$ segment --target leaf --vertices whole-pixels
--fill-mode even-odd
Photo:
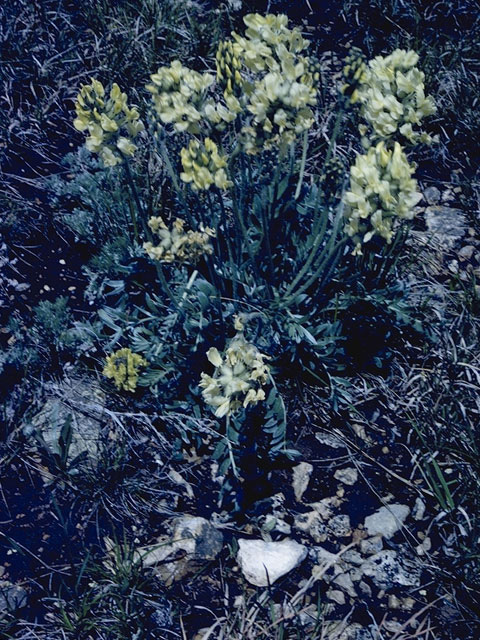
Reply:
[[[206,311],[210,305],[210,301],[208,297],[204,292],[199,290],[197,293],[197,298],[203,311]]]
[[[107,326],[113,330],[118,332],[119,330],[121,333],[121,328],[116,324],[112,318],[105,310],[106,309],[99,309],[98,311],[98,315],[101,319]]]
[[[218,460],[224,455],[227,448],[227,444],[225,440],[223,438],[222,440],[218,442],[212,454],[212,459],[214,460]]]
[[[59,445],[61,461],[65,465],[67,461],[68,455],[72,440],[73,436],[72,423],[72,417],[70,413],[64,423],[61,430],[59,438]]]
[[[224,476],[230,467],[231,465],[231,461],[229,456],[228,455],[224,461],[223,461],[219,467],[217,474],[217,476]]]

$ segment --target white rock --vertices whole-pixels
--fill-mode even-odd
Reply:
[[[298,566],[307,556],[307,548],[292,540],[287,539],[279,542],[265,542],[261,540],[238,539],[239,551],[237,555],[237,559],[243,574],[248,581],[255,586],[262,587],[272,584],[278,579]]]
[[[293,468],[293,479],[292,484],[296,500],[300,502],[308,486],[313,469],[313,467],[310,463],[302,462]]]
[[[432,546],[431,539],[428,537],[426,537],[421,544],[416,547],[416,551],[419,556],[422,556],[429,552]]]
[[[380,535],[390,539],[402,526],[410,512],[410,508],[406,505],[396,504],[386,506],[382,507],[375,513],[365,518],[364,526],[370,536]]]
[[[357,470],[353,467],[349,467],[342,469],[338,469],[334,474],[334,478],[338,480],[344,484],[352,486],[357,482],[358,478],[358,474]]]
[[[340,605],[344,605],[346,600],[345,601],[345,596],[343,592],[339,590],[331,589],[329,589],[326,594],[329,599],[334,601],[335,602]]]
[[[414,519],[418,521],[423,519],[425,513],[426,507],[426,505],[424,501],[419,497],[417,497],[413,508],[413,512],[412,514]]]

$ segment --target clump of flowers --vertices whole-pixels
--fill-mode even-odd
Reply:
[[[122,93],[118,85],[114,83],[110,91],[109,97],[106,96],[104,86],[97,80],[93,78],[90,84],[82,86],[76,100],[75,107],[77,117],[74,121],[74,127],[80,131],[88,131],[86,146],[88,150],[99,154],[105,166],[113,167],[122,162],[125,157],[133,156],[137,148],[132,141],[138,133],[145,129],[136,108],[128,106],[126,93]]]
[[[242,407],[246,408],[249,404],[255,404],[265,399],[265,392],[262,387],[266,384],[269,374],[269,366],[263,361],[269,357],[260,352],[255,345],[247,342],[241,332],[233,338],[223,355],[215,348],[210,348],[207,354],[208,360],[214,365],[215,369],[213,376],[202,373],[199,385],[202,389],[202,395],[206,403],[210,405],[215,411],[215,415],[219,418],[229,415]]]
[[[269,72],[260,80],[255,83],[247,108],[253,116],[251,124],[244,127],[242,131],[245,137],[245,150],[249,153],[255,153],[262,149],[268,149],[278,145],[292,143],[298,135],[310,128],[314,121],[313,113],[310,107],[316,104],[316,91],[314,87],[304,83],[302,79],[306,73],[302,62],[297,65],[287,67],[281,72]]]
[[[423,196],[417,191],[417,182],[412,176],[415,168],[408,161],[399,143],[395,143],[393,149],[387,149],[382,140],[374,147],[370,147],[365,155],[358,155],[354,164],[350,169],[350,190],[344,194],[346,224],[346,231],[355,243],[354,254],[362,254],[362,245],[368,242],[376,235],[391,243],[394,233],[394,224],[397,219],[412,219],[414,215],[413,208]]]
[[[216,65],[217,75],[216,73],[217,82],[225,87],[224,92],[225,95],[241,95],[243,88],[244,80],[241,74],[242,62],[240,58],[235,55],[234,46],[232,40],[226,40],[219,43],[216,54]]]
[[[168,66],[160,67],[156,74],[151,75],[152,83],[145,87],[151,92],[155,109],[162,122],[166,124],[172,124],[175,131],[199,134],[201,129],[199,124],[203,116],[203,105],[206,91],[213,83],[215,78],[212,74],[200,73],[183,66],[179,60],[175,60]]]
[[[366,82],[367,76],[367,66],[365,62],[365,58],[361,51],[356,47],[352,47],[351,51],[345,60],[345,64],[342,71],[344,79],[344,83],[341,88],[341,93],[346,96],[351,104],[358,102],[359,94],[358,90],[362,84]]]
[[[280,71],[284,62],[288,59],[293,60],[306,49],[309,43],[302,36],[299,28],[289,29],[287,16],[270,14],[263,16],[259,14],[249,14],[242,18],[247,28],[244,37],[232,32],[234,41],[233,50],[236,57],[242,60],[247,68],[256,73],[264,71]],[[305,58],[297,61],[305,63]]]
[[[227,157],[219,152],[216,144],[210,138],[206,138],[201,144],[198,140],[191,140],[188,147],[181,150],[181,160],[184,171],[180,175],[181,179],[187,183],[191,183],[193,189],[198,190],[207,190],[213,185],[220,189],[226,189],[232,186],[232,182],[228,179],[226,171],[227,163]]]
[[[416,67],[419,57],[416,52],[397,49],[386,57],[378,56],[369,62],[357,94],[361,109],[361,114],[370,127],[361,124],[360,133],[370,135],[364,142],[368,144],[369,139],[388,139],[398,133],[409,143],[429,143],[433,140],[427,133],[419,131],[414,127],[420,127],[423,119],[436,111],[434,99],[430,96],[425,96],[424,73]],[[368,132],[369,127],[372,131],[371,136]]]
[[[134,392],[136,388],[139,376],[139,372],[142,367],[148,366],[148,361],[138,354],[133,353],[129,348],[123,348],[114,352],[107,357],[105,366],[103,370],[103,375],[110,379],[112,379],[117,388],[127,391]]]
[[[174,221],[172,227],[168,228],[164,221],[161,217],[151,217],[148,224],[153,233],[159,237],[159,244],[155,245],[151,242],[144,242],[143,247],[151,259],[169,263],[176,261],[179,262],[196,262],[201,256],[211,254],[213,250],[209,240],[216,235],[215,231],[208,227],[205,228],[201,227],[199,231],[187,230],[183,229],[185,225],[184,221],[178,218]]]
[[[233,54],[247,69],[256,74],[263,74],[251,81],[244,81],[243,86],[247,100],[246,111],[251,114],[251,122],[243,127],[244,147],[247,153],[254,154],[261,150],[292,143],[296,136],[309,129],[314,121],[312,108],[316,103],[316,92],[314,76],[309,58],[302,54],[308,45],[297,28],[289,29],[287,16],[283,15],[270,15],[249,14],[243,18],[247,28],[244,38],[233,32]]]

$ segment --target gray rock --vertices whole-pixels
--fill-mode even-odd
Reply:
[[[343,590],[352,597],[356,597],[356,591],[353,582],[352,577],[347,573],[340,573],[333,579],[333,583]]]
[[[264,587],[274,583],[278,579],[298,566],[307,557],[307,548],[292,540],[285,540],[277,542],[267,542],[260,540],[238,539],[239,551],[237,555],[237,560],[244,576],[251,584],[260,587]]]
[[[332,534],[338,537],[345,537],[351,535],[351,528],[350,519],[348,515],[344,514],[340,514],[333,517],[328,523],[328,528]]]
[[[195,570],[203,564],[216,558],[223,548],[223,534],[204,518],[186,515],[174,520],[172,524],[172,536],[159,538],[157,544],[137,550],[137,557],[141,557],[144,566],[153,567],[154,573],[168,584],[178,580]],[[176,555],[182,556],[177,560]]]
[[[370,586],[364,581],[360,581],[358,586],[362,593],[363,593],[369,597],[372,597],[372,590]]]
[[[306,533],[312,537],[314,541],[318,543],[323,542],[328,538],[328,531],[327,527],[318,511],[314,510],[306,513],[300,514],[295,517],[294,524],[295,528]]]
[[[296,500],[300,502],[308,486],[312,472],[313,472],[313,467],[310,463],[302,462],[293,468],[293,479],[292,484]]]
[[[334,474],[334,478],[338,480],[344,484],[351,486],[357,482],[358,478],[358,474],[357,470],[353,467],[346,467],[348,468],[340,469],[336,470]]]
[[[410,512],[410,508],[406,505],[396,504],[386,506],[382,507],[375,513],[365,518],[364,526],[370,536],[380,535],[390,539],[402,526]]]
[[[31,433],[33,427],[39,432],[49,450],[55,453],[60,453],[60,438],[62,430],[67,421],[71,421],[71,443],[69,448],[67,461],[71,461],[82,453],[86,453],[90,459],[95,459],[98,452],[98,445],[102,424],[107,419],[104,411],[105,395],[93,381],[64,378],[61,382],[53,383],[47,387],[48,396],[42,408],[32,419],[25,433]]]
[[[346,562],[355,565],[359,565],[363,564],[364,560],[360,554],[356,551],[352,549],[349,550],[342,554],[342,559]]]
[[[425,199],[429,205],[435,205],[439,202],[441,197],[441,193],[439,189],[434,186],[430,186],[425,189],[423,193]]]
[[[419,586],[420,582],[420,570],[417,565],[404,559],[400,559],[396,551],[390,550],[385,550],[369,557],[369,558],[360,568],[365,576],[371,577],[376,586],[382,589],[387,589],[396,586]]]
[[[458,251],[458,256],[461,261],[470,260],[472,257],[474,250],[475,252],[475,247],[472,245],[467,245],[463,247]]]
[[[373,536],[375,537],[362,540],[360,543],[360,548],[361,552],[365,555],[372,555],[379,552],[383,549],[383,541],[380,535]]]
[[[314,561],[320,564],[320,566],[331,565],[335,569],[337,574],[341,570],[339,566],[342,561],[340,556],[339,558],[336,554],[332,553],[320,546],[316,546],[311,548],[309,552],[310,555]]]
[[[346,444],[337,436],[333,434],[326,432],[317,432],[315,435],[316,438],[320,443],[335,449],[340,448],[346,448]]]
[[[4,612],[12,612],[25,606],[27,602],[27,592],[24,588],[5,581],[0,581],[0,614]]]
[[[425,213],[425,219],[428,231],[432,234],[435,242],[443,249],[451,249],[466,234],[467,226],[465,215],[461,210],[454,208],[441,205],[434,205],[426,208]]]

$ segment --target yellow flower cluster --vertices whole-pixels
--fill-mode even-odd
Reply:
[[[202,144],[196,140],[191,140],[188,147],[181,150],[181,160],[184,171],[179,175],[184,182],[191,183],[193,190],[207,190],[213,185],[220,189],[226,189],[232,186],[232,182],[228,180],[226,169],[227,165],[227,160],[226,156],[219,153],[217,145],[209,138],[206,138]]]
[[[155,245],[151,242],[144,242],[143,247],[151,259],[170,263],[175,261],[182,262],[195,262],[203,255],[212,253],[213,249],[210,243],[210,238],[215,237],[216,233],[214,229],[201,227],[200,231],[184,230],[184,221],[178,218],[174,221],[171,229],[169,229],[161,217],[151,217],[148,223],[153,233],[159,237],[160,241],[158,245]]]
[[[200,133],[200,122],[202,118],[202,112],[205,92],[215,82],[212,74],[196,72],[183,66],[179,60],[174,60],[169,67],[160,67],[156,74],[151,75],[152,83],[145,87],[151,92],[155,109],[162,122],[166,124],[172,124],[176,132]]]
[[[292,142],[296,136],[312,126],[314,119],[311,107],[316,104],[316,90],[314,86],[314,76],[311,72],[311,63],[308,57],[301,55],[308,45],[297,28],[289,29],[287,16],[283,15],[270,15],[249,14],[243,18],[247,27],[244,38],[233,32],[233,56],[256,74],[263,74],[252,82],[244,81],[243,86],[247,100],[246,109],[252,116],[251,122],[242,129],[246,152],[253,154],[263,149]]]
[[[358,99],[361,106],[361,114],[373,131],[373,135],[368,134],[368,127],[362,125],[360,129],[362,136],[366,134],[375,139],[387,139],[398,133],[409,143],[428,143],[432,140],[429,134],[413,129],[422,125],[422,119],[436,112],[435,102],[431,96],[425,96],[424,75],[416,66],[419,57],[416,52],[397,49],[387,57],[378,56],[369,62],[365,75],[358,90]]]
[[[307,48],[308,43],[302,36],[300,31],[296,26],[293,30],[288,28],[288,19],[286,15],[278,15],[268,14],[264,16],[257,14],[247,14],[243,19],[246,26],[245,36],[240,36],[236,33],[232,33],[234,41],[233,46],[233,52],[236,58],[241,59],[247,68],[256,73],[267,71],[280,71],[285,60],[297,58],[299,54]]]
[[[225,129],[227,124],[235,120],[239,114],[244,110],[240,100],[244,92],[244,81],[240,73],[241,66],[241,60],[234,55],[232,41],[221,41],[218,47],[216,55],[217,81],[220,85],[224,87],[223,95],[225,104],[211,98],[206,100],[203,107],[203,113],[205,117],[217,130],[221,131]]]
[[[207,354],[207,359],[216,367],[213,377],[202,372],[200,384],[204,401],[215,409],[215,415],[219,418],[228,415],[242,407],[246,408],[249,404],[254,404],[265,399],[265,392],[262,387],[267,381],[269,373],[269,366],[263,361],[269,357],[257,350],[255,345],[247,342],[241,333],[232,339],[223,356],[219,352],[216,348],[210,348]]]
[[[122,162],[125,156],[133,156],[137,146],[131,141],[139,133],[145,129],[136,108],[127,106],[127,94],[122,93],[117,83],[113,83],[108,99],[105,95],[105,90],[102,84],[93,78],[91,84],[82,86],[76,100],[75,107],[77,117],[74,121],[74,127],[80,131],[88,131],[86,146],[89,151],[98,153],[105,165],[112,167]]]
[[[370,147],[365,155],[358,155],[355,163],[350,170],[350,190],[343,196],[346,207],[345,215],[347,220],[346,231],[356,244],[354,254],[358,255],[362,254],[362,244],[366,243],[376,234],[390,243],[394,233],[394,223],[396,219],[413,219],[413,208],[423,196],[417,191],[417,182],[412,176],[414,169],[409,163],[399,143],[395,142],[393,150],[385,148],[385,144],[382,140],[375,146]]]
[[[245,150],[252,155],[262,149],[269,149],[273,146],[292,143],[298,135],[311,127],[314,121],[313,113],[310,107],[316,104],[316,91],[314,87],[303,83],[301,79],[306,72],[303,63],[293,66],[285,66],[282,72],[269,72],[260,80],[256,82],[248,104],[247,109],[253,116],[251,124],[244,127],[242,131],[245,137]]]
[[[241,59],[235,55],[233,42],[230,40],[220,41],[216,54],[216,58],[217,82],[225,87],[224,95],[229,95],[234,94],[238,96],[242,92],[244,81],[240,72],[242,65]]]
[[[367,76],[367,66],[362,52],[357,47],[353,47],[345,60],[345,64],[343,68],[344,84],[341,88],[341,93],[347,97],[352,105],[357,102],[359,98],[358,90],[363,83],[365,83]]]
[[[105,366],[103,370],[103,375],[110,379],[113,379],[114,383],[118,389],[122,389],[126,391],[134,392],[136,388],[139,376],[139,372],[140,368],[148,366],[149,363],[141,356],[132,352],[129,348],[123,348],[114,352],[107,357]]]

